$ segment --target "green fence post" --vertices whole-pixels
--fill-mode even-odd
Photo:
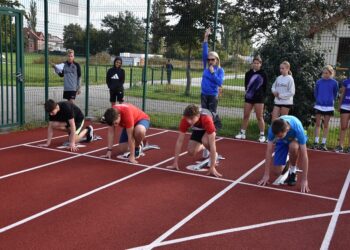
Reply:
[[[146,97],[146,93],[147,75],[147,71],[148,53],[149,38],[150,22],[150,14],[151,0],[147,0],[147,20],[146,25],[145,44],[145,55],[144,62],[143,81],[143,89],[142,106],[142,110],[145,111]]]
[[[152,66],[151,71],[151,83],[153,86],[154,82],[154,69]]]
[[[3,78],[3,62],[2,55],[3,57],[2,48],[2,32],[0,32],[0,66],[0,78],[1,86],[0,90],[1,94],[1,123],[3,126],[4,122],[4,103],[3,86],[4,85]],[[4,15],[0,15],[0,28],[2,31],[2,16]],[[6,42],[6,37],[5,40]]]
[[[163,85],[164,71],[164,66],[162,66],[161,73],[161,85]]]
[[[133,73],[133,68],[131,65],[130,72],[130,90],[132,87]]]
[[[96,64],[95,66],[95,83],[99,82],[98,81],[98,69]]]
[[[217,27],[218,19],[218,15],[220,0],[216,0],[215,18],[214,22],[214,26],[213,41],[213,51],[215,51],[216,45],[216,39]]]
[[[85,69],[86,67],[85,80],[85,116],[89,116],[88,115],[89,108],[88,110],[89,104],[89,64],[90,44],[90,0],[87,0],[86,15],[86,33],[85,42],[86,48],[85,52],[86,56],[86,62]]]
[[[48,0],[44,0],[44,24],[45,42],[45,101],[48,100],[48,95],[49,81],[48,62],[48,22]],[[47,122],[48,118],[48,114],[49,113],[45,112],[45,119]]]

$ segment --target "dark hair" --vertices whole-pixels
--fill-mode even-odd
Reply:
[[[45,103],[44,105],[45,111],[49,113],[53,111],[56,108],[57,104],[54,100],[50,99],[48,99]]]
[[[115,121],[117,120],[119,115],[119,111],[113,108],[109,108],[105,111],[104,115],[105,121],[109,126],[113,126]]]
[[[271,126],[273,134],[277,135],[282,132],[282,133],[286,131],[287,129],[287,123],[282,119],[277,119],[273,121]]]
[[[257,55],[253,58],[253,62],[255,61],[259,61],[257,62],[262,63],[262,60],[260,56],[258,55]]]
[[[116,61],[120,61],[122,65],[123,60],[122,62],[122,57],[118,56],[116,56],[113,63],[113,66],[115,66]]]
[[[195,105],[193,104],[191,104],[187,106],[184,111],[183,114],[184,117],[188,117],[191,118],[200,114],[199,108]]]

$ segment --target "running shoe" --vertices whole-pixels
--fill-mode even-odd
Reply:
[[[87,129],[86,140],[87,142],[91,142],[93,140],[94,136],[94,131],[92,126],[91,125],[85,128]]]
[[[344,151],[343,146],[342,148],[340,145],[336,146],[335,151],[335,152],[339,153],[343,153]]]
[[[328,151],[328,150],[325,143],[322,143],[321,145],[320,143],[319,150],[324,151]]]
[[[210,154],[209,150],[208,150],[205,148],[202,153],[202,158],[208,158]]]
[[[135,159],[139,158],[142,154],[143,148],[143,142],[141,142],[141,144],[137,147],[135,149]]]
[[[246,135],[243,133],[241,132],[235,136],[235,139],[244,139],[242,140],[246,139]]]
[[[103,115],[100,120],[100,123],[105,124],[106,124],[105,117]]]
[[[315,150],[319,150],[319,146],[318,143],[314,142],[314,143],[311,148]]]
[[[266,142],[266,137],[264,135],[260,135],[258,140],[261,144],[262,143]]]
[[[295,173],[289,173],[288,177],[285,182],[287,184],[290,186],[295,186],[296,184],[297,178],[297,174]]]

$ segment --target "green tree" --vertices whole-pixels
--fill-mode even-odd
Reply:
[[[100,52],[106,52],[109,48],[109,35],[107,31],[101,29],[101,30],[96,29],[93,25],[90,25],[90,52],[93,56],[94,55]],[[85,33],[84,36],[85,38]]]
[[[191,62],[193,50],[198,49],[201,43],[205,29],[213,25],[215,17],[215,1],[211,0],[166,0],[166,6],[170,11],[166,14],[177,20],[176,24],[167,24],[166,43],[167,46],[171,46],[174,44],[180,45],[186,52],[186,62],[187,60],[186,73],[187,82],[186,84],[185,95],[190,95],[191,79]]]
[[[65,25],[63,31],[63,35],[64,47],[68,49],[73,49],[75,52],[75,54],[80,54],[80,55],[84,54],[84,42],[85,32],[82,27],[78,24],[70,24],[66,26]]]
[[[152,9],[150,18],[151,26],[151,31],[152,37],[150,46],[152,53],[153,53],[157,54],[161,52],[165,44],[164,39],[166,28],[167,21],[165,16],[166,12],[165,0],[154,0],[152,5]]]
[[[109,35],[110,47],[111,45],[110,53],[115,54],[119,54],[122,52],[133,52],[135,53],[143,51],[144,47],[144,39],[145,29],[142,20],[136,17],[129,11],[125,11],[125,13],[120,12],[117,16],[108,15],[103,18],[102,22],[102,26],[107,28]]]
[[[35,32],[36,32],[37,18],[37,5],[35,1],[33,0],[30,1],[30,6],[28,16],[27,23],[27,27]]]
[[[16,8],[22,7],[24,6],[20,4],[18,0],[0,0],[0,5],[1,7],[5,7]]]
[[[269,80],[269,85],[267,89],[270,90],[275,79],[279,74],[279,66],[282,61],[287,60],[291,65],[292,75],[295,81],[296,93],[294,97],[294,105],[291,114],[297,116],[302,122],[305,127],[310,126],[313,112],[314,99],[313,92],[315,81],[318,79],[324,65],[324,57],[322,53],[314,49],[311,44],[302,32],[296,28],[283,27],[275,34],[270,36],[267,41],[263,44],[259,50],[259,52],[263,60],[263,65]],[[267,121],[270,122],[270,117],[273,107],[273,100],[274,98],[271,91],[267,99],[267,108],[269,115]]]

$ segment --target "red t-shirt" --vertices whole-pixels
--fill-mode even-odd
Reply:
[[[121,120],[120,121],[119,126],[125,128],[130,128],[135,126],[139,121],[144,119],[146,120],[150,120],[149,116],[141,110],[135,106],[131,104],[118,104],[113,106],[113,108],[118,110],[121,116]]]
[[[196,123],[192,126],[186,121],[185,117],[182,118],[180,123],[179,130],[184,133],[191,127],[193,127],[193,130],[204,130],[209,134],[211,134],[216,131],[212,117],[208,115],[202,114],[201,114],[199,119],[197,123]]]

